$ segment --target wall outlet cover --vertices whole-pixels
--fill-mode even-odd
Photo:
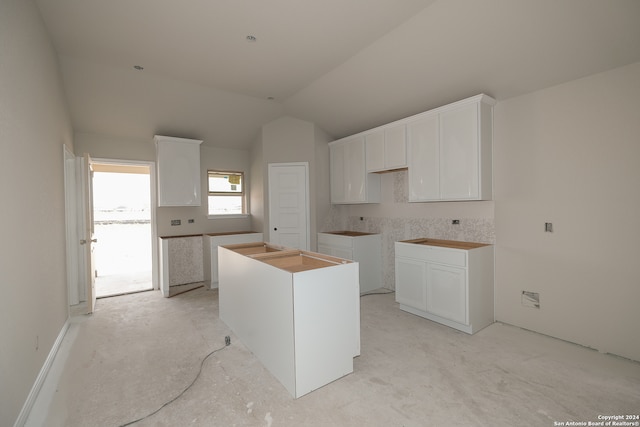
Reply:
[[[522,291],[521,301],[523,306],[528,307],[539,309],[540,307],[540,298],[539,293],[527,291]]]

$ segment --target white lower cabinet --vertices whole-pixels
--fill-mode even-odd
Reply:
[[[395,261],[396,300],[402,310],[412,313],[471,334],[472,334],[494,322],[493,290],[494,278],[493,264],[494,250],[493,245],[430,239],[418,239],[395,243],[396,256]]]
[[[396,283],[396,300],[401,306],[411,307],[423,311],[427,310],[426,282],[427,278],[426,267],[426,262],[408,258],[396,257],[395,261]]]
[[[382,287],[381,256],[381,235],[361,232],[343,231],[318,233],[318,252],[337,257],[358,262],[359,266],[359,285],[361,294],[377,289]]]
[[[466,289],[467,285],[466,276],[466,269],[462,268],[433,263],[427,263],[426,270],[426,311],[433,314],[449,320],[463,324],[467,324],[467,300]]]

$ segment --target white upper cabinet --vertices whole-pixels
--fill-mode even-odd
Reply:
[[[365,136],[366,152],[366,168],[367,172],[382,170],[385,166],[385,145],[384,130],[379,130]]]
[[[410,158],[408,172],[409,186],[409,202],[415,201],[438,200],[440,196],[439,180],[440,172],[439,118],[438,114],[427,114],[407,125],[408,141],[408,149],[410,154]]]
[[[484,200],[492,200],[492,137],[493,107],[497,101],[482,94],[375,128],[331,143],[331,203],[376,203],[380,201],[380,180],[378,172],[408,169],[408,180],[409,202],[422,202]]]
[[[365,163],[365,139],[363,135],[358,137],[348,138],[332,142],[329,146],[330,150],[331,188],[331,203],[338,204],[375,203],[380,202],[380,175],[367,174]]]
[[[406,126],[403,124],[399,125],[386,126],[366,135],[366,166],[367,172],[379,172],[407,168],[406,141]]]
[[[416,202],[470,200],[492,200],[492,111],[495,101],[485,95],[480,95],[413,117],[407,125],[409,185],[409,202]]]
[[[480,199],[479,174],[480,146],[482,142],[479,138],[479,104],[470,104],[440,114],[440,140],[441,144],[440,155],[441,166],[440,171],[440,195],[442,199]]]
[[[200,146],[203,141],[155,135],[154,140],[156,145],[157,159],[158,194],[158,206],[201,206]]]

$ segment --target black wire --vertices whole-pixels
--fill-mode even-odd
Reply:
[[[190,384],[179,394],[172,399],[162,404],[159,408],[143,417],[137,419],[121,425],[118,427],[125,427],[134,424],[147,418],[157,413],[165,407],[172,403],[182,396],[186,391],[190,389],[197,380],[201,374],[204,363],[207,359],[215,353],[227,347],[228,345],[222,347],[212,351],[203,358],[201,362],[199,370],[196,376]]]
[[[359,296],[361,297],[373,295],[384,295],[394,293],[396,292],[392,290],[391,291],[385,292],[374,292],[362,294]]]

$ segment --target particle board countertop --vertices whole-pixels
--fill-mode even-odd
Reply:
[[[414,239],[401,241],[401,243],[407,243],[423,245],[432,246],[446,247],[450,248],[468,250],[486,246],[490,246],[490,244],[484,243],[470,242],[447,240],[426,238],[420,238]]]

